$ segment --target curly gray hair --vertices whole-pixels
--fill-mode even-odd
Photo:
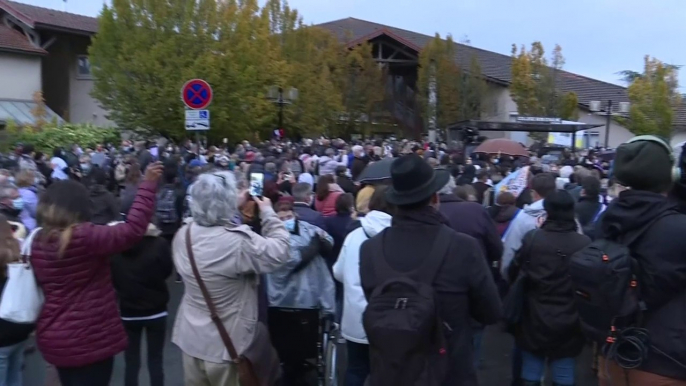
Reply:
[[[193,218],[195,222],[202,226],[220,226],[232,223],[237,213],[238,199],[238,190],[235,176],[232,172],[224,171],[201,174],[191,188],[190,193],[189,207]]]

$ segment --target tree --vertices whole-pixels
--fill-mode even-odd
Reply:
[[[657,135],[667,138],[671,137],[673,120],[675,110],[681,102],[681,96],[678,91],[678,79],[677,74],[678,66],[669,65],[647,55],[644,60],[644,69],[642,73],[635,77],[628,89],[629,98],[631,103],[629,118],[625,123],[628,129],[636,135]]]
[[[533,42],[529,51],[523,45],[518,51],[516,45],[512,45],[512,78],[510,88],[510,94],[517,105],[519,114],[523,116],[531,116],[561,118],[567,120],[574,120],[578,119],[577,107],[578,103],[578,97],[573,91],[562,94],[558,88],[558,76],[565,63],[561,47],[557,44],[553,51],[550,66],[545,56],[544,46],[539,42]],[[542,139],[540,134],[531,133],[532,138]]]
[[[343,128],[338,130],[340,134],[350,134],[363,132],[367,134],[371,133],[373,120],[377,112],[381,111],[381,105],[385,96],[384,81],[385,77],[384,72],[372,55],[372,45],[368,43],[363,43],[345,51],[340,66],[335,70],[343,102],[343,121],[338,124]]]
[[[335,83],[335,74],[333,70],[340,60],[345,48],[340,43],[330,32],[317,27],[303,25],[302,21],[298,13],[280,0],[268,0],[263,10],[269,19],[274,47],[280,50],[280,55],[286,64],[284,80],[280,86],[298,88],[299,98],[284,110],[285,122],[288,135],[319,135],[327,132],[337,114],[342,110],[342,100],[340,92]]]
[[[214,100],[211,106],[212,129],[209,134],[218,138],[242,139],[250,133],[264,128],[264,121],[273,107],[264,97],[266,85],[275,83],[279,75],[278,63],[271,48],[269,25],[261,16],[256,0],[227,1],[203,0],[113,0],[111,7],[105,6],[99,18],[99,33],[94,37],[90,52],[95,80],[93,95],[110,113],[110,118],[123,128],[147,134],[154,133],[180,138],[186,135],[184,127],[184,108],[179,99],[180,89],[184,82],[193,78],[205,78],[214,88]]]
[[[449,34],[444,40],[437,33],[434,38],[422,51],[419,58],[418,91],[418,99],[420,108],[427,120],[435,114],[437,127],[442,128],[457,121],[480,118],[486,89],[478,60],[473,57],[468,71],[463,71],[456,61],[456,46]],[[429,94],[432,80],[434,76],[437,102],[434,108],[430,102]]]

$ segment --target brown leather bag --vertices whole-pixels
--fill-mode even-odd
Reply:
[[[193,273],[210,312],[211,318],[218,330],[222,340],[229,353],[233,363],[237,365],[240,386],[274,386],[279,380],[281,376],[280,362],[276,350],[273,348],[267,327],[262,322],[256,322],[254,338],[240,356],[238,354],[228,333],[219,316],[205,284],[201,277],[192,251],[191,234],[191,224],[187,224],[186,243],[188,256],[192,267]]]

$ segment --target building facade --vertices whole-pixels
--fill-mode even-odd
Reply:
[[[47,108],[46,120],[57,119],[75,123],[90,123],[101,126],[110,126],[114,124],[107,119],[107,114],[90,95],[93,85],[88,56],[88,49],[91,38],[97,31],[97,19],[5,0],[0,0],[0,85],[0,125],[4,125],[11,120],[19,124],[31,124],[35,118],[31,112],[41,97]]]
[[[76,123],[91,123],[101,126],[114,125],[107,118],[107,113],[90,94],[94,84],[88,57],[88,49],[91,39],[98,31],[97,19],[24,4],[7,0],[0,0],[0,101],[0,127],[11,119],[21,123],[32,123],[30,111],[35,105],[36,97],[42,95],[50,116]],[[393,123],[411,136],[417,136],[426,131],[424,120],[418,113],[416,102],[419,53],[434,37],[354,18],[347,18],[318,25],[331,32],[350,47],[366,42],[372,44],[374,57],[387,68],[386,100],[384,110]],[[479,49],[468,45],[455,43],[456,63],[466,69],[474,57],[480,64],[482,73],[488,84],[486,109],[480,119],[496,122],[511,122],[517,118],[517,108],[508,89],[511,79],[511,56]],[[560,70],[557,87],[562,92],[575,92],[579,98],[578,114],[580,122],[601,125],[585,135],[586,146],[604,145],[607,111],[594,112],[590,110],[591,101],[613,101],[612,113],[616,113],[620,102],[628,102],[627,88]],[[614,148],[634,135],[615,121],[610,122],[609,146]],[[674,141],[686,141],[686,108],[676,113]],[[525,133],[496,133],[487,134],[492,137],[507,137],[524,142],[528,139]]]

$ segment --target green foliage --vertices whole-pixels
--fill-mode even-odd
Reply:
[[[27,127],[22,128],[13,123],[7,123],[6,129],[8,138],[4,143],[11,147],[17,143],[29,143],[34,145],[36,150],[49,154],[57,147],[69,148],[74,144],[78,144],[84,147],[93,147],[98,144],[102,144],[110,142],[118,143],[120,139],[120,135],[116,130],[109,128],[102,128],[88,124],[65,124],[61,125],[45,124],[40,131],[36,131],[31,128]]]
[[[671,137],[673,120],[676,109],[681,102],[681,96],[678,92],[677,66],[666,65],[657,59],[645,56],[643,73],[636,77],[628,89],[629,97],[631,104],[627,128],[636,135],[657,135],[667,138]]]
[[[471,63],[468,71],[464,71],[456,63],[456,47],[450,35],[443,39],[437,33],[433,40],[420,53],[419,62],[420,66],[418,76],[418,99],[421,110],[428,122],[429,117],[435,115],[437,128],[443,128],[450,124],[463,120],[480,119],[486,91],[486,85],[483,79],[479,63],[476,58],[471,58]],[[435,107],[429,103],[429,93],[433,76],[435,80],[437,102]]]
[[[185,137],[183,105],[180,100],[180,90],[184,82],[193,78],[203,78],[213,86],[214,100],[209,108],[212,119],[209,140],[227,138],[232,141],[269,135],[277,125],[278,106],[265,97],[269,86],[299,89],[299,99],[284,108],[284,123],[288,135],[304,135],[319,134],[341,126],[335,124],[340,114],[360,115],[374,109],[383,94],[382,72],[364,46],[349,50],[328,31],[304,25],[298,13],[281,0],[268,0],[261,9],[256,0],[113,0],[111,6],[105,6],[99,18],[99,33],[93,40],[90,52],[95,80],[93,95],[110,113],[110,118],[122,128],[145,135],[158,134],[178,139]],[[351,90],[355,90],[355,101],[349,97]]]
[[[519,114],[523,116],[529,116],[561,118],[565,120],[578,120],[578,96],[573,92],[561,94],[557,88],[558,76],[565,63],[561,47],[556,44],[550,62],[546,59],[543,45],[539,42],[533,42],[528,52],[524,45],[518,50],[516,45],[512,45],[512,78],[509,90],[513,100],[517,105]],[[530,136],[535,139],[545,139],[545,135],[542,136],[538,133],[531,133]]]

